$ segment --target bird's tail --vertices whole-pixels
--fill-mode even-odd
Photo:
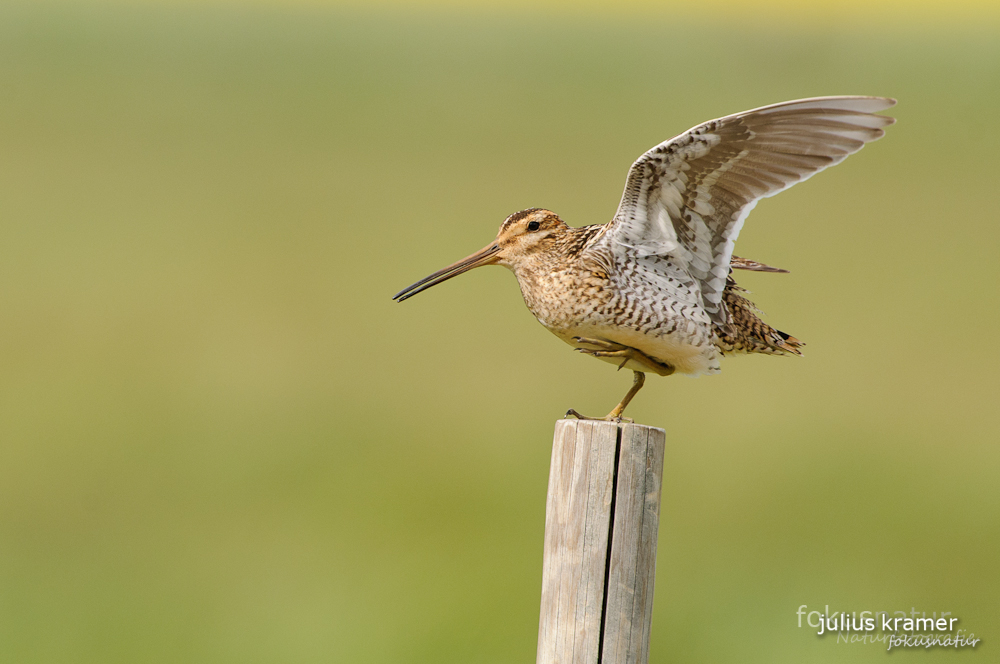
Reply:
[[[786,333],[771,327],[760,318],[761,313],[751,301],[742,295],[746,290],[738,286],[730,274],[723,295],[723,300],[728,312],[728,323],[716,329],[717,345],[724,353],[759,353],[785,355],[802,355],[801,347],[805,345],[802,341]],[[732,268],[772,272],[788,272],[758,262],[733,256]]]

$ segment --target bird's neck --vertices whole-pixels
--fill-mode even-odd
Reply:
[[[607,274],[597,274],[587,261],[582,260],[581,254],[589,242],[601,230],[600,225],[580,228],[570,228],[549,250],[537,252],[523,257],[514,265],[509,266],[517,278],[525,302],[530,311],[547,327],[555,329],[565,326],[567,321],[560,320],[568,310],[566,298],[577,298],[580,291],[607,279]]]

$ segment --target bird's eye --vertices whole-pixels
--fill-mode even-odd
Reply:
[[[540,225],[539,222],[535,221],[530,221],[527,227],[528,232],[529,231],[536,231],[538,230]]]

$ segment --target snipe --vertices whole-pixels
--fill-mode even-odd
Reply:
[[[607,224],[572,228],[551,211],[534,207],[511,215],[504,221],[495,240],[481,250],[409,286],[393,297],[399,302],[473,268],[496,263],[513,270],[528,308],[545,327],[581,352],[634,371],[634,386],[604,420],[618,420],[644,381],[645,371],[661,375],[718,373],[720,355],[736,353],[800,354],[800,341],[765,324],[732,278],[732,268],[777,272],[785,271],[734,256],[732,249],[746,217],[760,199],[772,196],[838,162],[880,137],[895,119],[874,114],[895,105],[895,100],[877,97],[822,97],[780,103],[706,122],[649,150],[632,165],[616,216]]]

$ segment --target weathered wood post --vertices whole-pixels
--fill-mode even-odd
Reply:
[[[547,498],[537,664],[647,664],[665,439],[665,430],[640,425],[598,421],[561,420],[556,423]]]

